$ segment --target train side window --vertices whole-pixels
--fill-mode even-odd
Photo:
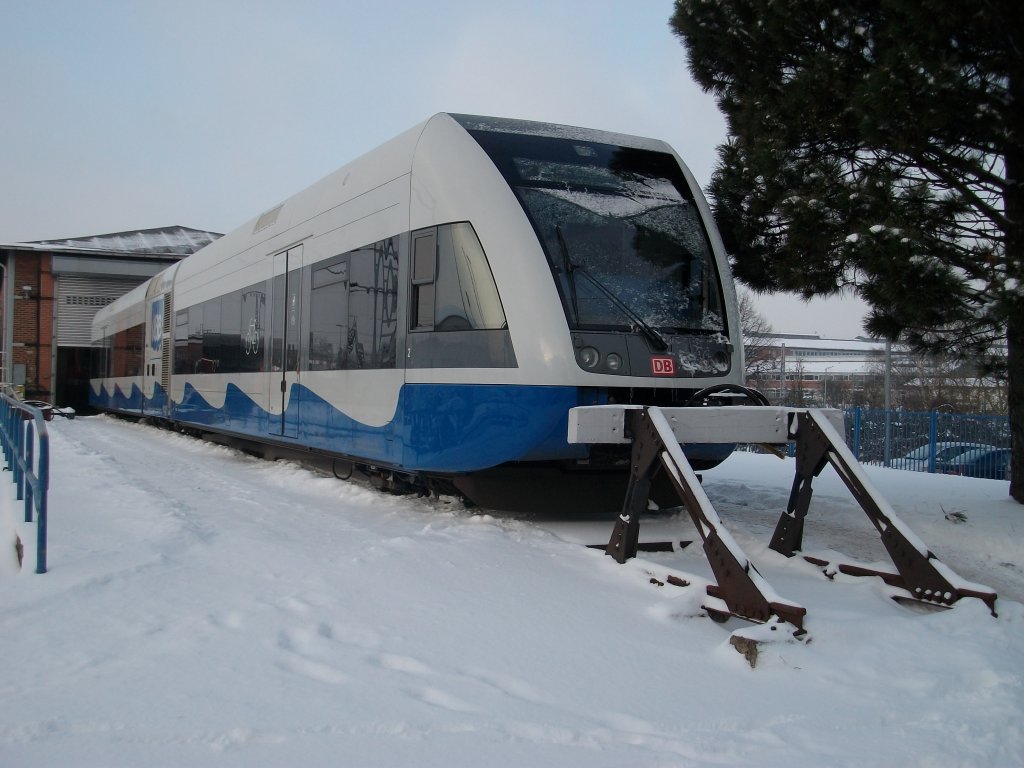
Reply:
[[[413,330],[455,331],[476,330],[498,330],[506,327],[506,320],[495,281],[479,239],[470,223],[460,222],[421,230],[413,234],[411,326]]]
[[[189,374],[196,373],[198,362],[203,357],[203,337],[204,333],[203,318],[204,313],[202,304],[189,306],[188,325],[188,333],[186,347],[186,370]]]
[[[264,370],[265,328],[266,301],[265,284],[259,283],[244,289],[241,293],[241,329],[240,327],[242,353],[239,364],[239,370],[243,372],[258,372]]]
[[[179,375],[190,372],[188,364],[189,318],[189,310],[187,309],[177,311],[175,318],[174,341],[174,363],[173,370],[174,374]]]
[[[143,370],[143,343],[145,335],[145,328],[143,323],[130,328],[116,332],[113,337],[113,345],[111,359],[111,377],[132,377],[140,375]]]
[[[110,363],[110,350],[112,342],[111,337],[106,336],[99,342],[94,344],[92,348],[91,360],[92,364],[91,371],[91,378],[108,378],[110,374],[109,361]]]
[[[216,373],[220,369],[222,353],[221,312],[221,297],[216,297],[203,303],[202,308],[205,322],[201,329],[202,337],[202,355],[194,368],[194,373]]]
[[[450,331],[504,328],[505,318],[495,282],[481,244],[471,224],[463,222],[437,227],[437,250],[438,256],[435,285],[434,329],[438,331]]]
[[[223,373],[234,373],[240,371],[241,349],[241,291],[235,291],[222,297],[221,302],[221,315],[220,319],[221,343],[219,371]]]
[[[434,324],[435,284],[436,262],[437,258],[436,249],[437,238],[436,230],[430,229],[414,235],[413,244],[412,299],[413,304],[411,316],[413,329],[426,330],[432,329]]]
[[[308,370],[331,370],[348,368],[349,357],[354,349],[355,337],[350,320],[348,306],[349,280],[349,258],[346,254],[315,268],[311,276]]]

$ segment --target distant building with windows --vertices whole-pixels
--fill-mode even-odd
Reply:
[[[814,335],[786,334],[765,334],[746,346],[748,384],[765,393],[773,403],[841,404],[842,397],[863,389],[867,380],[878,375],[885,362],[886,342],[862,337],[854,339],[829,339]],[[909,354],[904,348],[893,346],[891,352],[894,362],[906,359]]]
[[[91,321],[96,312],[140,283],[220,237],[218,233],[178,226],[76,238],[0,244],[0,382],[20,388],[26,398],[45,400],[62,406],[83,407],[87,402]]]
[[[745,340],[747,384],[763,392],[773,403],[791,405],[841,407],[864,405],[881,408],[887,401],[893,408],[914,411],[928,411],[940,408],[955,409],[965,413],[1007,413],[1006,379],[988,368],[985,358],[974,361],[913,353],[906,345],[861,337],[854,339],[828,339],[816,335],[780,334],[772,333]],[[1006,345],[995,345],[990,351],[993,360],[1006,355]],[[887,370],[890,385],[885,386]]]

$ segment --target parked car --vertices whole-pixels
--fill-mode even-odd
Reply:
[[[937,470],[945,473],[970,477],[994,479],[1008,479],[1011,453],[1010,449],[1003,448],[972,449],[942,463],[941,470],[937,465]]]
[[[979,443],[973,443],[957,441],[935,442],[935,472],[941,472],[940,466],[966,452],[974,450],[993,450],[995,446]],[[931,443],[926,443],[903,456],[892,460],[892,466],[895,468],[919,471],[928,471],[931,447]]]

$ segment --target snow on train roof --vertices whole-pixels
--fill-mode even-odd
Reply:
[[[181,226],[172,226],[161,228],[131,231],[57,240],[34,241],[17,245],[35,250],[57,250],[96,251],[106,253],[120,253],[136,255],[189,255],[199,250],[220,237],[220,233],[199,230]]]
[[[666,143],[660,140],[594,129],[559,124],[516,119],[447,113],[467,131],[473,130],[549,137],[585,141],[659,151],[665,151]]]

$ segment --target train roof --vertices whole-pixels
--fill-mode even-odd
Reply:
[[[262,259],[268,250],[287,246],[299,235],[306,236],[302,226],[322,212],[371,190],[385,182],[411,173],[421,138],[428,124],[437,123],[442,130],[482,131],[567,139],[672,153],[671,146],[659,140],[587,128],[519,119],[440,112],[351,161],[308,187],[261,213],[227,234],[215,240],[180,262],[176,280],[180,288],[188,291],[190,282],[209,269],[218,270],[229,259],[245,254],[253,260]],[[126,297],[116,303],[115,311],[130,299]]]
[[[264,230],[281,229],[279,225],[294,226],[302,222],[289,218],[289,208],[303,208],[314,215],[332,204],[332,197],[345,187],[345,197],[349,199],[376,186],[383,179],[392,179],[411,171],[421,136],[429,123],[452,120],[451,128],[458,126],[467,131],[484,131],[571,139],[661,151],[672,151],[666,143],[659,140],[587,128],[518,119],[440,112],[351,161],[300,192],[264,212],[235,231],[255,234]],[[359,171],[369,171],[368,180],[360,184]],[[227,242],[217,242],[213,246],[226,246]]]

